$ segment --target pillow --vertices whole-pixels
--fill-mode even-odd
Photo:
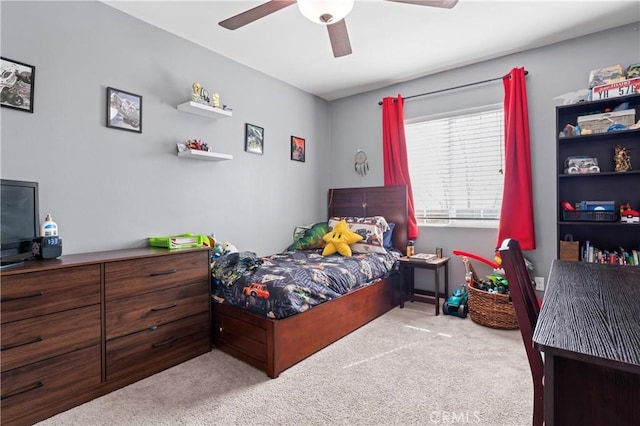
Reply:
[[[345,220],[339,221],[333,229],[333,230],[324,235],[323,239],[326,243],[322,255],[327,256],[337,252],[346,257],[350,257],[352,255],[352,251],[350,245],[362,240],[362,236],[349,230],[349,228]]]
[[[383,246],[386,250],[390,250],[393,249],[393,243],[392,239],[393,231],[395,227],[395,223],[391,222],[388,222],[388,224],[389,230],[385,231],[383,234]]]
[[[329,220],[329,227],[331,228],[332,222],[336,223],[343,219],[346,221],[349,226],[355,223],[362,224],[376,225],[376,226],[380,227],[382,232],[386,232],[389,228],[388,224],[386,220],[383,216],[371,216],[369,217],[331,217]]]
[[[287,248],[287,251],[294,251],[322,248],[326,245],[322,237],[329,232],[328,222],[320,222],[306,227],[297,227],[294,231],[294,243]]]
[[[340,219],[345,220],[350,230],[362,236],[362,241],[356,243],[351,246],[351,250],[355,253],[387,253],[383,245],[384,236],[384,232],[389,230],[389,226],[384,217],[380,216],[373,216],[371,217],[347,217],[341,218],[333,217],[329,219],[329,227],[331,230]]]

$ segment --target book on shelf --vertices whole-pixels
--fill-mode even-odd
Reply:
[[[582,248],[581,261],[590,263],[614,264],[640,266],[640,257],[638,254],[638,250],[626,250],[622,247],[619,247],[618,250],[605,250],[595,247],[587,240]]]
[[[437,256],[434,254],[421,253],[417,253],[408,257],[411,260],[418,260],[427,262],[436,260]]]

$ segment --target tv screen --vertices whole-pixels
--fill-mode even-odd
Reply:
[[[1,242],[0,257],[3,264],[21,261],[31,256],[31,241],[38,236],[39,222],[38,195],[38,182],[33,182],[2,179],[0,185],[1,190],[0,195],[1,232],[0,236]]]

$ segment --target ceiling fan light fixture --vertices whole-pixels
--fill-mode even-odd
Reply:
[[[303,16],[315,23],[326,25],[332,24],[338,22],[347,16],[353,8],[354,0],[297,0],[298,7]]]

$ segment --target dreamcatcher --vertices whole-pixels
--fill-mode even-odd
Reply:
[[[361,150],[357,150],[354,159],[354,168],[357,173],[362,176],[366,175],[369,169],[367,158],[367,156],[365,152]]]

